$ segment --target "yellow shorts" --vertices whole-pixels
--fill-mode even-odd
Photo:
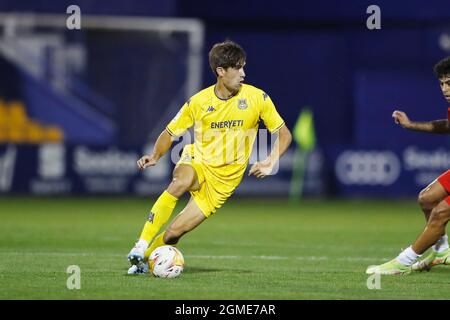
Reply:
[[[181,157],[177,164],[186,164],[192,166],[196,172],[200,188],[196,191],[190,191],[190,194],[205,216],[207,218],[223,205],[223,204],[232,194],[239,183],[241,178],[231,182],[218,179],[211,170],[201,163],[194,160],[194,144],[184,146],[184,148]]]

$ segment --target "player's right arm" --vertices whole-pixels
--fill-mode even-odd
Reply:
[[[156,165],[157,161],[168,151],[171,146],[173,141],[171,136],[166,129],[159,136],[156,142],[152,152],[150,155],[145,155],[140,158],[137,163],[140,170],[144,170],[145,168],[150,167]]]
[[[392,115],[394,119],[395,123],[401,125],[403,128],[411,130],[431,133],[440,134],[445,134],[450,133],[450,122],[446,119],[435,120],[427,122],[418,122],[410,121],[408,117],[405,113],[401,111],[395,110]]]
[[[174,137],[181,136],[189,128],[193,125],[194,121],[194,117],[192,109],[194,103],[190,101],[186,102],[177,114],[170,122],[167,126],[165,130],[161,133],[156,142],[153,150],[150,155],[145,155],[139,159],[137,163],[138,167],[142,170],[148,167],[154,166],[161,157],[168,151],[172,144]]]

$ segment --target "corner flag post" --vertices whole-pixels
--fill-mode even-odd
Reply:
[[[293,136],[297,146],[294,155],[290,192],[290,201],[298,201],[303,194],[303,189],[306,165],[309,153],[315,148],[316,142],[315,132],[313,120],[313,113],[309,107],[305,107],[300,113],[293,130]]]

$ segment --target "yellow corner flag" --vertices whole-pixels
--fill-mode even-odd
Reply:
[[[307,106],[301,111],[293,130],[293,135],[298,147],[294,154],[290,192],[290,201],[298,201],[302,197],[305,172],[308,155],[316,146],[316,139],[312,111]]]
[[[301,111],[293,130],[295,140],[297,144],[302,150],[307,151],[312,151],[315,147],[316,141],[314,125],[313,120],[313,115],[311,109],[307,107]]]

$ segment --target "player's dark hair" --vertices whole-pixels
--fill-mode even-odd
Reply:
[[[216,68],[221,67],[225,69],[230,67],[239,69],[243,66],[246,60],[246,54],[242,47],[236,43],[229,40],[227,40],[221,43],[216,43],[212,48],[209,53],[209,60],[210,66],[214,74],[218,76]]]
[[[442,78],[444,76],[450,76],[450,56],[438,62],[434,67],[434,71],[438,79]]]

